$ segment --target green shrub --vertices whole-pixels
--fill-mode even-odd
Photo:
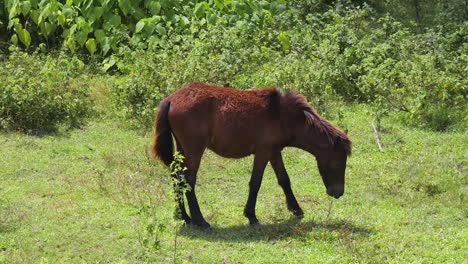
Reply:
[[[445,130],[462,121],[466,113],[467,83],[466,79],[468,58],[466,48],[467,27],[460,25],[459,29],[447,35],[440,32],[430,31],[417,35],[388,15],[375,20],[376,13],[366,5],[360,7],[348,7],[338,10],[330,9],[322,14],[312,14],[285,12],[270,20],[264,19],[261,25],[242,20],[228,26],[220,24],[203,27],[197,24],[192,25],[191,33],[175,34],[171,40],[149,39],[146,51],[123,48],[104,62],[107,69],[114,64],[124,76],[115,89],[116,101],[128,117],[148,121],[152,116],[157,103],[171,92],[189,82],[198,81],[244,89],[255,87],[277,86],[284,90],[294,89],[305,95],[314,106],[324,109],[338,101],[367,103],[372,105],[378,119],[394,111],[405,112],[410,124],[438,130]]]
[[[75,57],[68,59],[42,55],[38,53],[29,54],[13,50],[8,58],[1,62],[0,73],[0,128],[18,130],[28,132],[47,132],[56,130],[60,126],[68,128],[77,126],[87,114],[90,107],[90,102],[85,78],[79,75],[83,70],[84,64]]]
[[[162,57],[154,53],[140,50],[134,51],[128,50],[128,53],[122,52],[120,57],[113,57],[112,60],[117,60],[117,64],[119,68],[124,74],[116,81],[112,91],[112,99],[116,106],[118,112],[126,118],[135,121],[137,125],[142,125],[147,128],[152,125],[153,116],[159,101],[169,94],[172,90],[167,87],[161,74],[161,70],[166,60]]]

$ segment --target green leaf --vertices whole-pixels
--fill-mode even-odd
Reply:
[[[19,22],[19,19],[17,18],[15,18],[10,20],[8,25],[7,28],[7,29],[11,29],[13,26],[15,30],[17,30],[23,27],[21,25]]]
[[[76,45],[74,40],[72,39],[74,38],[69,37],[66,41],[66,46],[73,52],[75,52],[76,48]]]
[[[69,7],[65,7],[62,9],[62,13],[67,17],[73,17],[73,16],[76,12],[77,11]]]
[[[87,14],[89,21],[91,22],[98,21],[96,20],[100,19],[104,12],[104,9],[101,7],[93,7]]]
[[[103,27],[106,30],[110,30],[112,27],[117,28],[120,26],[121,22],[121,17],[118,15],[109,15],[104,18],[104,22],[105,20]]]
[[[80,46],[83,46],[85,43],[87,39],[88,35],[86,32],[80,31],[78,32],[77,32],[76,36],[76,40]]]
[[[288,32],[281,32],[277,37],[282,47],[285,52],[289,51],[290,47],[289,35]]]
[[[45,23],[40,24],[40,30],[42,35],[47,38],[52,32],[54,32],[56,27],[55,24],[52,24],[48,22],[43,22]]]
[[[96,42],[94,38],[91,38],[87,40],[85,45],[88,51],[91,55],[95,55],[94,54],[96,50]]]
[[[66,18],[64,14],[59,14],[57,17],[57,19],[58,23],[62,26],[65,24],[66,20]]]
[[[144,27],[145,26],[145,22],[144,22],[140,20],[136,25],[135,28],[135,33],[139,33]]]
[[[128,0],[118,0],[118,3],[119,7],[125,16],[127,16],[132,10],[133,9],[130,1]]]
[[[106,72],[113,66],[115,65],[116,61],[114,57],[112,55],[110,58],[106,58],[103,62],[103,70]]]
[[[155,28],[159,35],[164,36],[162,35],[166,35],[166,30],[161,24],[157,24],[156,27],[157,28]]]
[[[111,48],[110,41],[109,37],[105,37],[103,43],[101,43],[102,51],[103,51],[103,55],[106,55]]]
[[[33,22],[37,25],[39,24],[39,21],[40,11],[36,10],[32,10],[30,13],[30,16]]]
[[[94,35],[98,43],[102,45],[104,43],[106,35],[105,37],[105,31],[101,29],[98,29],[94,31]]]
[[[29,32],[25,29],[20,29],[18,33],[18,36],[20,40],[26,47],[27,49],[30,46],[31,42],[31,37]]]
[[[184,27],[190,24],[190,22],[188,18],[184,16],[181,16],[181,18],[180,22],[183,27]]]
[[[148,10],[149,8],[151,14],[154,15],[158,15],[161,9],[161,5],[160,3],[155,1],[151,1],[148,7]]]
[[[18,38],[16,34],[13,34],[10,39],[11,42],[15,45],[19,44],[18,43]]]
[[[9,11],[9,18],[10,20],[14,18],[18,13],[18,1],[14,1],[14,3],[11,7]]]
[[[205,13],[210,9],[208,3],[204,1],[197,4],[194,9],[194,15],[199,19],[205,16]]]
[[[220,10],[223,10],[224,6],[223,2],[219,0],[214,0],[214,3],[216,7]]]
[[[207,20],[209,24],[213,25],[216,24],[217,20],[218,20],[218,16],[215,14],[211,14],[208,18]]]
[[[31,9],[31,3],[28,1],[24,1],[21,6],[21,12],[26,18],[26,16],[29,12]]]
[[[40,14],[38,21],[38,24],[42,24],[47,17],[51,14],[50,8],[51,4],[49,4],[51,3],[47,4],[45,8],[44,8]]]
[[[148,37],[149,36],[152,35],[154,31],[156,28],[156,24],[152,23],[149,23],[145,25],[144,30],[144,31]]]

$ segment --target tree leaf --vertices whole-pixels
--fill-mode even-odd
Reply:
[[[25,29],[21,29],[17,32],[20,40],[26,47],[27,49],[30,46],[31,42],[31,37],[29,32]]]
[[[77,32],[77,33],[75,38],[79,45],[82,46],[84,45],[86,41],[88,36],[87,36],[88,34],[82,31],[81,31]]]
[[[144,27],[145,26],[145,22],[144,22],[140,20],[136,25],[135,28],[135,33],[139,33]]]
[[[40,24],[40,30],[42,35],[47,38],[51,33],[55,31],[56,25],[48,22],[43,22],[45,23]]]
[[[96,50],[96,42],[94,38],[91,38],[86,41],[85,45],[89,53],[93,56]]]
[[[98,29],[94,31],[94,35],[98,43],[102,45],[104,43],[105,39],[105,31],[101,29]]]
[[[9,11],[9,20],[13,19],[17,14],[18,12],[17,13],[18,7],[18,3],[19,3],[18,1],[14,1],[12,6],[11,7]]]
[[[161,8],[161,4],[159,2],[155,1],[151,1],[148,7],[148,10],[149,8],[151,14],[154,15],[158,15],[160,12]]]
[[[45,8],[44,8],[40,14],[38,21],[38,24],[42,24],[44,21],[51,13],[50,9],[51,3],[47,4]]]
[[[209,24],[213,25],[216,24],[217,20],[218,20],[218,16],[216,14],[213,14],[209,15],[207,20]]]
[[[214,3],[216,7],[220,10],[223,10],[224,6],[223,2],[219,0],[214,0]]]
[[[277,37],[282,47],[285,52],[289,51],[290,47],[289,35],[288,32],[283,31]]]
[[[118,0],[118,4],[120,9],[126,17],[130,12],[131,12],[132,8],[131,2],[128,0]]]
[[[18,43],[18,39],[17,34],[13,34],[10,39],[11,42],[15,45],[19,44]]]
[[[104,9],[101,7],[94,7],[90,9],[90,10],[87,14],[89,21],[92,22],[96,21],[100,19],[104,12]]]
[[[160,36],[166,35],[166,30],[161,24],[157,24],[155,30],[156,28],[156,30]]]
[[[209,6],[207,2],[204,1],[197,4],[194,9],[194,15],[199,19],[205,16],[206,12],[209,10]]]
[[[25,18],[27,14],[28,14],[31,9],[31,3],[28,1],[24,1],[21,5],[21,12]]]
[[[111,48],[109,37],[105,37],[103,43],[104,41],[103,45],[101,42],[101,46],[103,54],[104,55],[106,55]]]
[[[108,29],[109,31],[112,27],[117,28],[120,26],[121,22],[121,18],[119,15],[115,15],[111,14],[112,15],[106,15],[103,20],[105,21],[103,25],[103,28],[108,31]]]
[[[61,13],[61,14],[58,15],[57,18],[58,23],[62,26],[65,24],[66,20],[66,19],[65,15]]]
[[[69,37],[66,41],[66,46],[73,52],[75,52],[76,49],[76,45],[74,39],[71,37]]]
[[[103,62],[103,70],[106,72],[113,66],[115,65],[116,61],[114,57],[112,56],[108,58],[106,58]]]
[[[39,21],[40,11],[36,10],[32,10],[30,13],[30,16],[33,22],[37,25],[39,24]]]
[[[180,19],[180,24],[184,27],[190,24],[190,23],[189,19],[185,16],[180,16],[181,20]]]

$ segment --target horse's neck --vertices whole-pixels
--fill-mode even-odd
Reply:
[[[310,138],[293,137],[293,139],[290,143],[290,146],[295,147],[301,149],[310,153],[316,157],[326,149],[330,147],[330,142],[326,139],[326,135],[322,133],[317,133],[313,132],[308,135]]]

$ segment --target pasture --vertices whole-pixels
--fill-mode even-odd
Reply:
[[[365,105],[346,105],[341,117],[330,115],[330,120],[342,128],[347,128],[353,143],[353,153],[348,162],[345,195],[337,200],[327,196],[313,157],[304,151],[291,148],[284,152],[284,161],[291,178],[293,190],[306,216],[299,220],[287,211],[283,192],[277,184],[272,168],[267,166],[256,209],[261,226],[250,227],[242,212],[247,197],[252,157],[236,160],[223,159],[208,151],[203,157],[198,178],[198,197],[202,211],[213,228],[213,234],[208,234],[173,219],[174,205],[168,169],[148,158],[146,153],[151,141],[152,132],[133,128],[123,121],[104,118],[93,118],[84,127],[54,135],[32,136],[12,132],[0,134],[0,263],[75,263],[79,262],[132,263],[141,262],[164,263],[296,263],[462,263],[468,258],[468,229],[466,200],[467,184],[467,149],[465,133],[441,133],[405,127],[393,115],[382,122],[383,153],[379,152],[369,122],[370,118]]]
[[[468,258],[468,136],[468,0],[403,0],[390,1],[364,0],[195,0],[154,1],[144,0],[76,0],[70,1],[0,0],[0,263],[393,263],[466,263]],[[285,149],[282,154],[294,193],[305,215],[299,220],[287,210],[285,198],[270,165],[266,167],[255,210],[261,225],[251,227],[243,212],[247,199],[253,156],[237,160],[221,158],[209,150],[204,153],[198,173],[196,192],[201,211],[213,230],[211,234],[174,219],[175,198],[169,168],[149,158],[155,109],[162,100],[192,81],[246,90],[256,87],[278,87],[284,92],[295,91],[301,94],[321,115],[348,134],[353,143],[352,154],[347,161],[345,192],[338,200],[327,195],[314,157],[299,149]],[[249,120],[237,118],[235,127],[257,138],[248,140],[235,134],[233,147],[210,138],[211,147],[216,151],[260,145],[268,134],[270,146],[279,146],[270,139],[288,125],[267,126],[256,116]],[[203,132],[200,120],[211,119],[201,111],[193,123],[180,121],[175,131],[185,131],[188,123],[195,132]],[[229,112],[241,112],[245,102],[219,95],[216,105],[231,105]],[[342,185],[333,184],[330,194],[342,195]],[[258,111],[275,109],[271,103],[259,103]],[[344,166],[321,161],[336,172]],[[308,121],[315,119],[311,111],[301,108]],[[189,92],[194,104],[203,104],[202,99]],[[265,164],[267,154],[263,153],[256,171]],[[310,139],[286,133],[289,139]],[[188,140],[195,140],[193,134],[183,133]],[[379,150],[375,134],[383,146],[383,152]],[[233,132],[224,122],[220,127]]]

